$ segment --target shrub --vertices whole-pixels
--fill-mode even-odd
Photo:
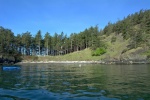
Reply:
[[[99,56],[105,53],[106,53],[106,49],[104,48],[97,48],[96,50],[92,52],[92,56]]]
[[[111,43],[116,42],[116,37],[114,35],[111,39]]]
[[[148,59],[150,59],[150,50],[149,50],[144,54],[146,54]]]

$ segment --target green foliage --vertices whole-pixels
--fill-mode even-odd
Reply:
[[[111,34],[113,31],[114,25],[110,22],[108,22],[108,25],[106,25],[103,31],[103,33],[107,35],[107,36]]]
[[[41,31],[39,30],[36,35],[35,38],[36,45],[37,45],[41,46],[42,36],[41,35]]]
[[[111,39],[111,43],[116,42],[116,37],[114,35]]]
[[[92,52],[92,56],[99,56],[104,54],[105,52],[106,54],[106,49],[104,48],[97,48],[96,50]]]
[[[71,52],[79,51],[88,48],[92,49],[93,51],[92,55],[98,55],[98,56],[106,52],[106,42],[112,43],[118,41],[114,35],[111,39],[111,35],[109,39],[110,40],[105,41],[103,36],[109,37],[112,33],[116,35],[122,35],[124,39],[130,41],[128,48],[124,51],[122,52],[125,52],[130,49],[144,46],[145,47],[150,47],[150,10],[141,10],[141,11],[134,14],[129,15],[122,20],[118,20],[118,21],[114,23],[108,22],[108,23],[104,28],[104,29],[99,30],[98,26],[92,27],[92,26],[79,33],[73,33],[69,36],[65,35],[62,31],[60,34],[56,33],[52,36],[47,32],[44,37],[44,40],[42,37],[40,29],[34,37],[33,38],[30,32],[26,32],[20,35],[14,36],[14,34],[11,30],[0,27],[0,53],[4,53],[12,55],[13,54],[17,54],[17,51],[25,55],[38,55],[36,54],[43,55],[60,55],[60,51],[63,54],[67,54]]]
[[[150,59],[150,50],[147,51],[143,54],[147,55],[147,58]]]
[[[44,46],[47,50],[46,49],[47,52],[47,56],[48,54],[48,52],[50,48],[51,44],[51,37],[49,33],[47,32],[44,37]]]
[[[31,43],[31,36],[30,32],[26,32],[22,34],[22,38],[21,41],[22,39],[22,44],[27,47],[29,47]]]
[[[118,20],[117,22],[113,24],[109,23],[104,27],[103,32],[104,34],[108,35],[114,32],[114,33],[118,34],[122,33],[122,35],[126,40],[129,39],[131,40],[130,45],[131,48],[136,48],[145,44],[146,46],[150,46],[150,35],[149,37],[150,31],[150,10],[140,10],[140,11],[133,14],[129,15],[122,20]],[[112,38],[111,42],[112,42],[116,39]]]
[[[39,49],[39,53],[38,53],[40,56],[41,52],[41,48],[42,42],[41,44],[42,40],[41,31],[39,30],[36,35],[35,38],[35,42],[37,46],[38,44]]]

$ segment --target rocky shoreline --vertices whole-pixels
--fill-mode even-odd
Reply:
[[[29,64],[27,63],[31,64],[42,63],[46,63],[49,64],[47,63],[61,64],[74,64],[79,63],[83,64],[81,63],[86,64],[150,64],[150,62],[148,61],[23,61],[16,64]]]

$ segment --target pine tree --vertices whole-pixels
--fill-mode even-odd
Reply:
[[[27,55],[25,54],[30,55],[30,48],[29,48],[31,44],[31,37],[32,37],[30,33],[31,32],[26,31],[28,32],[23,33],[22,36],[22,42],[24,49],[24,55]]]
[[[41,31],[39,30],[36,35],[35,38],[36,45],[38,45],[39,50],[38,53],[39,51],[38,55],[41,55],[41,42],[42,40]]]
[[[44,37],[44,47],[45,47],[47,52],[46,53],[48,56],[49,54],[50,42],[51,38],[49,33],[47,32]]]

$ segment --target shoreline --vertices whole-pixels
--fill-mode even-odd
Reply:
[[[19,64],[21,64],[32,63],[30,64],[34,63],[32,64],[36,63],[34,64],[39,63],[48,63],[46,64],[51,63],[53,63],[56,64],[54,63],[58,64],[56,63],[61,64],[70,64],[79,63],[83,63],[87,64],[85,63],[90,64],[95,64],[93,63],[101,64],[106,62],[98,61],[22,61],[24,62],[19,62]]]
[[[146,61],[23,61],[15,64],[43,64],[41,63],[46,64],[150,64],[150,62]]]

